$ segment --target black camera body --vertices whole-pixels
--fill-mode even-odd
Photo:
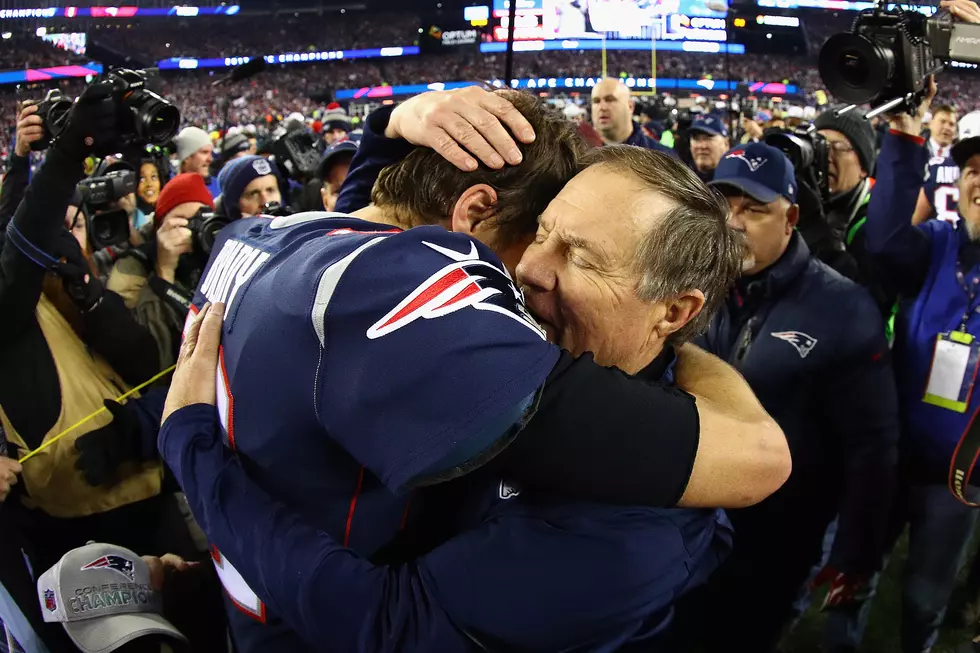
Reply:
[[[308,181],[316,177],[319,165],[323,155],[322,141],[312,133],[304,129],[288,132],[275,141],[272,146],[272,151],[281,170],[291,178],[301,183]]]
[[[193,233],[193,250],[206,256],[212,251],[214,243],[220,230],[230,223],[230,219],[219,211],[212,210],[208,207],[203,207],[188,220],[187,228]]]
[[[136,173],[130,170],[113,170],[102,176],[83,179],[77,186],[81,201],[93,208],[102,208],[128,195],[136,192],[137,188]]]
[[[136,173],[131,170],[113,170],[103,175],[86,178],[77,185],[72,204],[81,207],[87,221],[87,228],[92,245],[95,250],[122,245],[128,241],[130,236],[129,216],[125,209],[113,205],[121,199],[135,192],[137,187]]]
[[[96,79],[93,84],[102,84],[110,87],[113,100],[118,108],[115,133],[110,135],[116,139],[116,149],[121,151],[134,145],[164,145],[176,135],[180,121],[180,113],[174,105],[147,88],[148,72],[143,70],[118,69]],[[74,101],[63,96],[59,91],[52,89],[38,105],[38,114],[42,120],[45,136],[31,144],[33,149],[37,151],[46,149],[59,134],[66,124]]]
[[[906,12],[901,9],[886,10],[879,7],[861,12],[855,21],[852,32],[832,36],[821,49],[818,64],[819,73],[831,94],[846,103],[880,105],[892,99],[924,94],[928,77],[943,66],[934,55],[926,33],[927,17],[917,12]]]
[[[782,151],[793,164],[799,184],[807,186],[819,195],[822,204],[829,199],[829,174],[830,148],[827,140],[811,125],[791,130],[766,131],[763,142]]]

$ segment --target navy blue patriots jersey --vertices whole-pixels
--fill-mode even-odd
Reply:
[[[464,236],[429,226],[403,231],[341,215],[316,212],[281,218],[255,218],[236,221],[221,232],[194,300],[195,312],[206,301],[226,303],[218,379],[218,408],[227,444],[238,454],[249,476],[267,492],[344,545],[370,556],[399,532],[407,508],[405,488],[465,473],[493,454],[510,427],[519,421],[558,358],[558,349],[547,343],[502,264],[486,247]],[[259,599],[220,552],[215,552],[216,568],[236,610],[229,610],[236,643],[241,652],[310,650]]]
[[[958,208],[959,193],[957,184],[960,174],[959,168],[951,158],[932,157],[929,162],[927,170],[927,177],[922,189],[934,213],[931,217],[951,222],[954,226],[959,222]]]

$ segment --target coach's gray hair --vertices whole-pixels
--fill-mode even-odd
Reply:
[[[691,290],[699,290],[705,295],[705,306],[698,315],[669,338],[671,343],[680,344],[704,332],[735,280],[740,276],[745,249],[745,237],[728,225],[729,205],[721,194],[705,185],[687,166],[672,156],[638,147],[623,145],[594,149],[585,155],[582,165],[601,165],[631,175],[643,185],[669,199],[673,205],[657,220],[638,246],[636,262],[639,274],[637,290],[640,297],[648,301],[665,300]]]

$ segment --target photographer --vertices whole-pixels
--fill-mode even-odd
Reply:
[[[164,187],[157,201],[154,217],[155,234],[145,245],[130,251],[116,262],[108,279],[107,287],[125,298],[127,306],[133,311],[137,321],[151,332],[159,350],[159,369],[165,369],[175,362],[184,320],[207,257],[199,245],[195,247],[195,234],[189,227],[193,219],[204,206],[214,211],[214,203],[201,176],[193,173],[184,173],[177,176]]]
[[[867,246],[911,303],[897,319],[894,358],[904,425],[902,477],[892,522],[892,536],[896,540],[907,522],[912,526],[903,595],[903,651],[927,651],[935,640],[965,549],[971,540],[978,512],[958,502],[947,490],[949,463],[957,442],[980,405],[980,394],[970,391],[976,371],[975,357],[965,357],[965,374],[949,370],[950,356],[975,351],[980,326],[975,279],[980,273],[980,136],[963,140],[952,149],[952,157],[961,170],[958,207],[960,229],[943,220],[931,220],[914,227],[911,220],[929,153],[921,136],[922,122],[937,89],[930,79],[927,95],[915,115],[892,116],[877,165],[878,184],[868,206]],[[980,498],[976,488],[967,487],[965,497],[973,502]]]
[[[103,81],[88,87],[59,127],[41,168],[25,190],[27,176],[23,145],[45,138],[50,128],[40,109],[25,109],[18,125],[18,147],[0,193],[4,199],[0,221],[0,316],[0,423],[4,434],[0,450],[15,460],[45,444],[49,446],[23,464],[14,492],[0,505],[0,581],[51,652],[67,650],[43,624],[28,569],[42,569],[54,563],[68,549],[92,539],[114,540],[148,552],[188,549],[180,543],[180,530],[164,524],[169,510],[178,510],[161,492],[163,472],[153,443],[164,397],[152,394],[121,406],[112,400],[132,386],[149,379],[159,368],[151,335],[135,323],[119,297],[103,288],[65,218],[86,157],[115,151],[119,101],[113,93],[114,86]],[[12,464],[5,463],[7,486]]]
[[[227,216],[231,220],[263,214],[281,207],[282,201],[279,170],[274,162],[257,155],[250,155],[236,159],[223,168],[219,178],[223,206]]]

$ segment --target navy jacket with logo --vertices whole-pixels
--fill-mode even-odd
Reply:
[[[247,584],[315,649],[351,652],[412,651],[585,651],[654,650],[672,621],[674,601],[705,581],[731,550],[731,527],[723,511],[602,505],[533,493],[483,470],[424,492],[438,492],[454,507],[437,515],[439,521],[452,522],[446,540],[404,564],[375,565],[344,546],[305,517],[277,503],[247,475],[240,461],[221,443],[211,406],[193,405],[175,413],[161,430],[160,448],[187,495],[191,508],[209,538],[233,561]],[[639,378],[669,380],[673,355],[668,349]]]
[[[793,461],[792,475],[783,488],[757,506],[740,511],[808,512],[823,527],[840,511],[840,527],[830,563],[845,571],[866,571],[878,565],[883,526],[896,466],[896,444],[899,432],[896,391],[880,314],[868,292],[812,257],[801,236],[794,232],[788,249],[776,263],[758,275],[742,279],[713,320],[700,344],[741,371],[764,407],[786,434]]]
[[[646,135],[643,131],[639,123],[633,122],[633,131],[623,144],[642,147],[667,154],[677,158],[677,153],[672,149],[662,144],[657,140]]]

